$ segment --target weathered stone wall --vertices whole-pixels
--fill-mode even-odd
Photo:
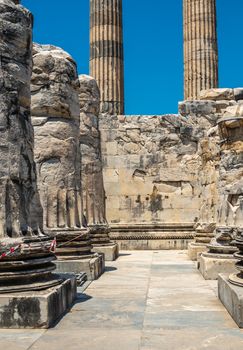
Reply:
[[[107,220],[112,224],[137,223],[141,224],[172,223],[182,224],[187,223],[193,224],[198,219],[199,211],[199,193],[197,182],[198,161],[196,156],[197,148],[197,138],[192,127],[185,118],[177,115],[167,115],[163,116],[117,116],[100,116],[100,127],[102,143],[102,151],[104,167],[104,176],[107,201]]]
[[[179,102],[179,115],[151,116],[100,116],[100,128],[101,132],[104,180],[107,199],[107,218],[114,232],[118,231],[129,236],[132,231],[136,231],[136,239],[140,238],[146,230],[146,239],[153,239],[153,235],[159,239],[175,237],[189,238],[193,228],[198,229],[201,242],[210,241],[218,219],[220,197],[219,178],[220,146],[217,123],[226,114],[240,114],[242,110],[242,89],[213,89],[200,92],[200,100]],[[146,248],[148,243],[146,241],[142,247]]]

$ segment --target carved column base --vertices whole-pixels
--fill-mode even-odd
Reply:
[[[56,251],[56,255],[58,260],[82,259],[88,257],[92,255],[91,249],[92,249],[89,229],[84,228],[85,229],[54,229],[47,231],[51,236],[56,237],[57,244]]]
[[[238,269],[238,273],[233,274],[229,276],[229,279],[230,283],[231,283],[238,286],[243,287],[243,228],[240,228],[239,227],[237,236],[234,242],[238,250],[234,255],[234,256],[237,260],[236,264],[235,265],[237,271]]]
[[[56,276],[57,280],[61,278],[61,283],[54,287],[43,290],[32,290],[29,292],[13,293],[9,292],[6,294],[0,294],[0,328],[10,328],[14,329],[25,328],[48,328],[53,326],[59,318],[69,310],[76,298],[77,294],[76,280],[74,275],[66,275],[64,276]]]
[[[53,262],[56,258],[50,251],[51,249],[52,239],[45,236],[37,236],[35,237],[25,237],[16,239],[12,238],[1,240],[0,247],[0,254],[2,257],[0,261],[0,293],[5,293],[29,291],[40,290],[46,289],[62,283],[62,279],[52,273],[55,269],[55,265]]]
[[[233,255],[237,251],[237,247],[233,244],[234,238],[234,229],[230,227],[217,227],[216,230],[216,235],[207,246],[209,250],[209,253],[220,255],[218,254],[226,255],[224,254]]]
[[[57,245],[56,252],[57,260],[55,263],[57,272],[62,273],[73,273],[77,275],[77,280],[81,273],[86,273],[88,280],[94,280],[98,278],[103,273],[105,268],[104,257],[103,255],[92,252],[92,248],[89,229],[75,229],[74,230],[68,229],[60,231],[60,229],[57,229],[49,231],[52,235],[56,237],[57,241]]]
[[[188,246],[188,254],[189,258],[193,261],[197,261],[200,254],[207,251],[207,244],[211,241],[214,236],[215,223],[199,223],[195,228],[196,232],[194,238],[194,242],[190,243]]]
[[[92,247],[92,252],[102,254],[104,255],[105,261],[113,261],[117,259],[119,255],[119,248],[117,243],[111,241],[109,236],[110,230],[109,226],[107,225],[100,225],[96,224],[98,225],[91,225],[89,226],[91,239]]]
[[[95,246],[109,244],[111,243],[111,241],[109,236],[110,230],[109,226],[104,224],[105,225],[100,224],[97,224],[93,225],[88,225],[91,239],[92,246],[97,245]]]

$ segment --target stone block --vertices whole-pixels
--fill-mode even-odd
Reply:
[[[220,273],[232,273],[236,271],[235,267],[236,259],[232,258],[234,257],[230,255],[225,255],[225,258],[223,255],[219,256],[218,254],[208,253],[203,253],[199,256],[198,261],[199,265],[199,269],[205,280],[217,280]]]
[[[240,328],[243,328],[243,288],[234,285],[229,282],[227,274],[220,274],[218,278],[218,292],[219,298],[233,319]]]
[[[200,91],[199,98],[201,100],[234,100],[234,93],[233,89],[229,88],[216,88],[212,89],[204,90]]]
[[[75,275],[62,275],[57,277],[63,277],[63,282],[59,285],[45,290],[20,293],[2,294],[0,296],[0,328],[10,328],[14,329],[25,328],[48,328],[53,326],[63,314],[64,314],[70,309],[76,298],[77,294],[77,288]]]
[[[117,259],[119,255],[119,248],[117,243],[110,243],[112,244],[100,245],[93,245],[92,252],[102,254],[100,255],[104,255],[105,261],[113,261]]]
[[[114,142],[106,142],[106,154],[109,155],[117,155],[118,150],[118,146],[116,141],[112,141]]]
[[[121,192],[121,187],[120,189],[119,181],[118,183],[114,182],[106,182],[105,180],[104,185],[107,197],[110,196],[119,196]]]
[[[83,257],[81,259],[63,260],[56,260],[55,263],[56,267],[56,271],[60,273],[70,273],[79,274],[82,272],[86,273],[88,281],[89,280],[90,281],[98,279],[104,272],[105,268],[104,256],[99,254],[94,254],[94,256],[86,257],[87,258]]]
[[[113,169],[105,168],[103,172],[103,176],[107,183],[108,182],[112,182],[117,183],[119,180],[119,169]]]
[[[196,100],[194,101],[184,101],[179,103],[179,112],[182,116],[195,115],[207,115],[214,114],[216,111],[216,105],[215,101],[209,101],[211,100],[205,101],[200,101]]]
[[[192,242],[188,246],[188,255],[191,261],[197,261],[198,259],[198,255],[200,255],[202,253],[207,251],[208,250],[206,245]]]
[[[186,250],[188,247],[188,243],[191,241],[188,239],[172,239],[174,238],[168,239],[139,239],[133,238],[135,239],[124,239],[118,240],[116,241],[119,246],[120,251],[121,250]]]
[[[243,100],[243,88],[235,88],[234,91],[234,96],[236,101],[238,101]]]

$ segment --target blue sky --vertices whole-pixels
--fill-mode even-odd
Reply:
[[[177,102],[183,99],[183,59],[182,36],[182,0],[123,0],[124,41],[125,61],[125,102],[126,114],[154,114],[177,113]],[[79,73],[89,74],[89,0],[22,0],[22,4],[31,10],[35,17],[34,32],[34,41],[45,44],[50,43],[61,47],[70,53],[78,63]],[[243,28],[242,24],[243,0],[217,0],[218,20],[219,60],[219,69],[220,87],[236,87],[243,86],[243,48],[242,44]]]

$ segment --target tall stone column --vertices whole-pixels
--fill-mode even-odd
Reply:
[[[217,42],[216,19],[216,0],[183,0],[184,28],[184,99],[189,100],[198,99],[199,93],[202,90],[218,87],[218,53]]]
[[[52,252],[54,244],[54,240],[39,229],[38,222],[38,217],[33,216],[33,207],[37,202],[36,171],[33,152],[33,130],[30,117],[30,82],[32,66],[32,15],[27,9],[10,0],[0,0],[0,45],[1,59],[0,82],[0,139],[0,234],[0,328],[27,328],[48,327],[70,307],[76,295],[76,286],[74,278],[64,281],[63,276],[53,275],[55,257]]]
[[[93,247],[93,251],[99,253],[103,253],[106,260],[111,261],[115,260],[118,255],[118,245],[110,241],[109,234],[110,230],[106,220],[105,199],[105,194],[102,169],[101,146],[100,142],[99,121],[99,90],[95,79],[86,75],[80,75],[79,79],[80,85],[80,143],[82,184],[84,199],[84,211],[88,226],[90,230],[91,238],[91,242]]]
[[[124,74],[123,51],[123,36],[122,13],[122,0],[90,0],[90,75],[96,79],[100,90],[101,98],[101,113],[118,114],[124,114]]]
[[[79,97],[78,92],[79,84],[76,64],[70,55],[61,49],[50,45],[39,45],[35,44],[33,56],[33,70],[31,82],[31,89],[32,97],[31,108],[32,122],[34,127],[35,141],[35,158],[37,166],[38,184],[43,211],[43,219],[44,229],[57,237],[57,248],[56,253],[58,258],[57,267],[60,272],[86,272],[89,280],[95,279],[101,274],[103,267],[103,257],[91,253],[91,244],[89,231],[84,223],[83,214],[80,166],[79,133],[80,116]]]

